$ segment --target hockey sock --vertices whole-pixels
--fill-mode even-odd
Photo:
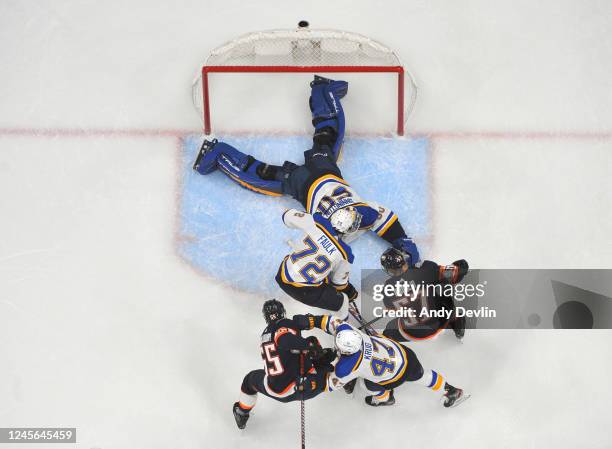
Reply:
[[[343,320],[347,320],[348,319],[349,311],[349,306],[350,302],[348,297],[345,293],[341,292],[337,292],[342,298],[342,302],[341,307],[333,314]]]
[[[444,390],[445,380],[443,376],[433,370],[425,370],[423,376],[415,382],[420,384],[440,394],[444,394]]]
[[[390,395],[390,391],[388,390],[384,390],[386,391],[383,391],[378,394],[374,395],[374,399],[378,402],[385,402],[388,400]]]
[[[251,395],[247,394],[242,391],[240,393],[239,400],[238,404],[241,410],[248,413],[255,406],[257,399],[257,394]]]
[[[386,398],[385,393],[388,393],[388,390],[386,390],[381,386],[373,382],[363,378],[359,378],[360,387],[365,391],[367,395]]]

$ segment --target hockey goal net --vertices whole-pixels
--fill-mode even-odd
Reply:
[[[348,74],[368,75],[369,79],[378,74],[385,74],[390,98],[382,108],[377,111],[365,108],[365,114],[369,113],[373,116],[384,114],[390,117],[398,135],[403,135],[405,123],[416,102],[417,88],[414,78],[402,64],[396,53],[386,46],[370,38],[351,32],[298,28],[299,29],[265,31],[246,34],[219,47],[211,52],[194,81],[192,93],[195,107],[203,121],[205,134],[210,134],[212,129],[212,115],[219,105],[234,101],[235,109],[242,110],[250,95],[263,89],[258,85],[250,87],[246,92],[234,94],[242,97],[238,101],[229,99],[227,94],[216,96],[211,81],[211,75],[216,74],[316,74]],[[376,95],[369,86],[362,97]],[[267,95],[282,95],[277,88]]]

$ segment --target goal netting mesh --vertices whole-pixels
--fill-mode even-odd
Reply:
[[[402,109],[397,111],[398,122],[398,132],[403,133],[403,125],[413,108],[416,100],[417,86],[411,74],[402,64],[396,53],[381,43],[362,35],[345,31],[299,28],[288,30],[274,30],[249,33],[231,41],[213,50],[206,60],[194,81],[192,93],[194,104],[204,122],[206,133],[210,132],[210,119],[208,83],[207,77],[209,73],[286,72],[394,72],[398,74],[398,107]]]

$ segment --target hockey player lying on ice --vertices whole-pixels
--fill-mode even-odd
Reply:
[[[284,402],[313,398],[324,391],[335,391],[355,379],[360,378],[366,391],[370,393],[365,399],[366,404],[373,406],[394,405],[393,389],[406,382],[417,382],[443,397],[443,407],[454,407],[469,397],[462,390],[451,385],[436,371],[423,369],[415,353],[408,348],[388,338],[368,336],[342,320],[328,315],[295,315],[292,320],[285,318],[285,310],[281,303],[275,300],[269,300],[264,305],[263,313],[268,325],[262,335],[262,354],[266,370],[255,370],[246,375],[242,384],[240,398],[233,406],[233,412],[238,428],[243,429],[246,425],[250,411],[255,406],[258,392]],[[309,330],[315,327],[335,336],[335,347],[340,356],[332,369],[330,364],[330,351],[322,349],[316,344],[311,344],[301,336],[301,330]],[[293,352],[307,350],[302,370],[298,367],[300,355]]]
[[[345,126],[344,115],[340,100],[347,93],[348,83],[344,81],[335,81],[316,76],[311,84],[310,106],[314,128],[313,148],[304,152],[305,163],[300,166],[288,161],[281,166],[269,165],[250,156],[223,142],[205,140],[193,166],[198,173],[205,175],[218,169],[241,186],[253,191],[274,196],[289,195],[301,203],[307,212],[313,215],[317,213],[330,220],[333,227],[342,234],[343,240],[349,243],[367,230],[371,230],[388,242],[410,255],[411,266],[419,261],[418,249],[412,240],[408,238],[396,215],[390,210],[373,202],[364,202],[343,178],[337,163],[344,137]]]

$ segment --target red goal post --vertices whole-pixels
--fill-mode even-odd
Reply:
[[[416,102],[417,86],[413,76],[404,68],[395,52],[379,42],[355,33],[333,30],[322,30],[302,28],[288,30],[277,30],[249,33],[223,45],[212,51],[194,81],[192,90],[194,105],[203,121],[205,134],[210,134],[212,129],[211,118],[211,104],[209,88],[209,74],[214,73],[397,73],[397,122],[396,133],[403,136],[405,123]]]

